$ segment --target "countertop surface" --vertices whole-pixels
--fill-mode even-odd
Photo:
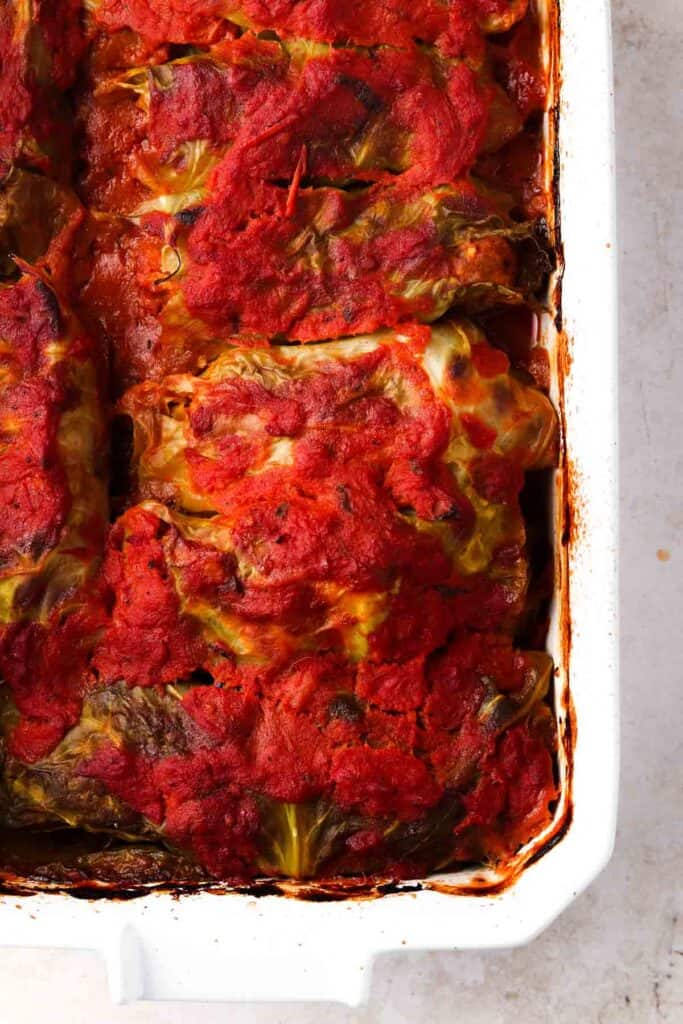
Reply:
[[[389,955],[375,962],[370,1002],[358,1011],[332,1005],[149,1004],[115,1007],[109,1002],[103,964],[91,953],[3,949],[0,959],[0,1024],[120,1024],[290,1024],[394,1024],[423,1021],[432,1024],[547,1024],[655,1024],[660,1021],[683,1022],[683,902],[680,878],[683,861],[683,652],[681,647],[683,596],[683,365],[683,91],[681,87],[682,20],[680,0],[613,0],[618,159],[621,338],[621,538],[622,778],[620,825],[615,855],[606,873],[533,945],[509,952],[482,954],[445,953]]]

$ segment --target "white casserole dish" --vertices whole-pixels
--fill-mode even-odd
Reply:
[[[346,898],[325,902],[268,895],[199,893],[181,896],[160,892],[125,901],[79,899],[60,893],[0,896],[0,944],[94,949],[106,958],[113,999],[120,1002],[142,999],[263,1000],[332,1000],[358,1005],[369,988],[372,960],[380,951],[506,947],[529,941],[551,922],[609,861],[615,833],[618,763],[617,596],[616,561],[617,539],[616,264],[609,0],[564,0],[561,16],[560,193],[565,270],[562,301],[565,337],[558,339],[550,317],[545,328],[556,365],[554,400],[563,398],[567,464],[556,480],[556,521],[569,540],[556,548],[558,590],[549,644],[559,670],[556,693],[558,724],[566,745],[561,757],[565,791],[553,827],[522,855],[511,880],[462,872],[371,899]]]

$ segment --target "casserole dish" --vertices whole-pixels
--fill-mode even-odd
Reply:
[[[553,397],[564,418],[565,464],[555,475],[556,589],[549,646],[556,663],[555,707],[561,740],[562,796],[552,825],[509,864],[502,876],[472,870],[370,891],[280,884],[277,889],[179,894],[160,890],[132,899],[76,899],[62,892],[7,891],[0,904],[3,944],[97,949],[106,959],[113,998],[120,1002],[138,999],[334,1000],[357,1005],[368,989],[372,958],[379,952],[402,949],[497,948],[529,941],[567,906],[607,863],[614,839],[617,779],[616,576],[616,312],[609,7],[575,0],[561,11],[558,179],[565,267],[560,315],[546,317],[543,328],[554,371]],[[555,145],[554,124],[548,123],[548,145]],[[99,895],[81,888],[79,896]]]

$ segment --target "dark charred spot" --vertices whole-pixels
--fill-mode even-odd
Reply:
[[[155,538],[160,540],[167,534],[168,534],[171,528],[169,524],[163,520],[159,519],[155,525]]]
[[[411,516],[415,515],[415,509],[410,505],[402,505],[398,507],[399,514],[406,516]]]
[[[349,89],[353,95],[363,106],[369,113],[378,113],[383,107],[383,101],[370,87],[367,83],[359,79],[341,73],[337,78],[338,84],[345,88]]]
[[[218,593],[225,595],[236,595],[241,596],[244,594],[245,590],[244,584],[241,578],[234,572],[228,574],[225,580],[218,588]]]
[[[518,244],[519,268],[516,285],[520,288],[535,292],[542,288],[548,276],[555,267],[555,257],[538,237],[523,238]]]
[[[549,245],[552,237],[550,227],[547,218],[544,216],[539,216],[534,223],[534,232],[539,241]],[[538,116],[542,122],[543,114],[539,112]]]
[[[279,518],[285,518],[289,509],[289,505],[286,501],[277,507],[275,511],[275,515]]]
[[[38,603],[42,594],[44,583],[39,577],[30,577],[15,589],[14,602],[16,608],[23,611]]]
[[[421,837],[425,827],[424,822],[417,820],[419,821],[408,822],[404,827],[402,831],[403,837],[405,839],[413,839]]]
[[[35,283],[36,290],[41,297],[48,316],[50,329],[53,336],[59,336],[61,325],[61,313],[58,300],[53,290],[41,280],[37,279]]]
[[[363,709],[356,697],[350,693],[339,693],[332,698],[328,707],[328,713],[330,718],[353,723],[359,721],[363,716]]]
[[[353,509],[349,493],[347,487],[340,483],[337,487],[337,491],[341,508],[346,512],[351,513]]]
[[[204,207],[200,206],[191,209],[183,210],[176,214],[176,220],[184,227],[193,227],[204,212]]]
[[[454,504],[444,512],[434,517],[437,522],[449,521],[460,521],[463,517],[463,511],[459,506]]]
[[[449,371],[451,378],[456,379],[460,379],[466,374],[469,364],[468,359],[464,356],[460,355],[455,357],[450,364]]]
[[[189,677],[189,682],[196,685],[207,686],[214,686],[214,678],[211,673],[203,668],[198,668],[193,670]]]
[[[47,549],[54,541],[54,537],[42,531],[31,537],[26,546],[27,553],[36,561],[45,553]]]
[[[227,661],[234,662],[235,660],[233,652],[217,644],[210,644],[209,647],[213,655],[221,658]],[[235,691],[241,692],[241,687],[235,687]]]
[[[213,510],[191,510],[178,504],[177,509],[180,514],[200,519],[207,520],[215,518],[219,514]]]

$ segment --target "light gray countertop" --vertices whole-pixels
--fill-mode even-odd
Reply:
[[[0,961],[0,1024],[119,1024],[218,1024],[322,1024],[462,1024],[650,1024],[683,1022],[683,907],[680,879],[683,862],[683,613],[683,197],[683,0],[614,0],[621,293],[621,620],[623,739],[620,827],[615,856],[606,872],[540,939],[525,949],[493,954],[432,953],[385,956],[375,964],[370,1004],[356,1012],[339,1006],[166,1004],[111,1007],[102,964],[92,954],[3,949]]]

